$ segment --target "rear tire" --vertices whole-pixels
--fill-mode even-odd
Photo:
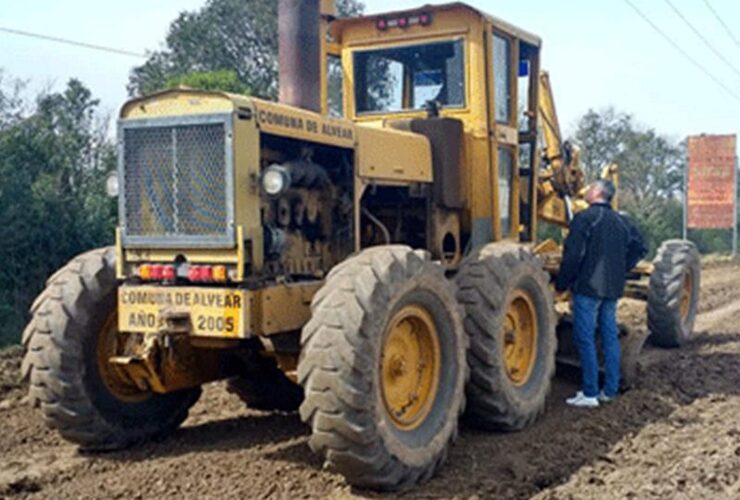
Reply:
[[[116,346],[116,305],[117,283],[115,275],[115,251],[110,247],[91,251],[76,257],[48,280],[47,287],[34,302],[31,310],[32,318],[23,335],[23,341],[26,351],[22,366],[23,377],[30,382],[29,397],[33,405],[41,408],[46,423],[59,431],[64,438],[90,450],[116,449],[172,432],[182,423],[200,394],[200,388],[183,390],[163,395],[145,392],[118,384],[112,371],[106,372],[109,346]]]
[[[449,446],[456,437],[458,418],[464,406],[464,385],[467,373],[465,358],[467,344],[452,284],[444,276],[441,267],[429,261],[427,255],[402,246],[382,246],[368,249],[335,267],[312,302],[312,317],[302,332],[302,353],[298,368],[299,380],[305,390],[305,400],[300,409],[301,418],[310,425],[313,432],[308,445],[323,457],[326,465],[343,474],[352,485],[384,490],[397,490],[428,480],[445,460]]]
[[[696,317],[700,287],[700,262],[698,250],[693,243],[683,240],[669,240],[662,243],[653,262],[654,270],[650,277],[647,306],[648,325],[650,333],[650,341],[657,346],[666,347],[679,347],[691,338]]]
[[[457,276],[458,298],[465,310],[464,327],[471,340],[468,358],[471,374],[466,390],[467,400],[466,420],[474,426],[486,429],[512,431],[522,429],[532,423],[543,413],[555,368],[555,356],[557,347],[556,324],[552,293],[548,286],[549,278],[538,259],[520,245],[495,243],[480,248],[465,259]]]

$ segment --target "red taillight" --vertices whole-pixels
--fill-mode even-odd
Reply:
[[[400,28],[407,28],[409,25],[409,19],[405,17],[400,17],[402,18],[399,18],[397,23]]]
[[[150,279],[153,280],[162,280],[163,278],[163,266],[159,264],[155,264],[151,266],[150,275]]]
[[[190,266],[187,273],[189,281],[200,281],[200,266]]]
[[[382,18],[377,20],[376,25],[377,29],[381,31],[384,31],[388,29],[388,22],[386,19]]]
[[[170,281],[174,281],[176,277],[176,273],[175,266],[171,265],[165,265],[164,267],[163,265],[162,275],[162,279],[165,280]]]
[[[432,19],[430,14],[424,13],[419,16],[419,23],[423,26],[427,26],[431,25]]]
[[[169,281],[174,281],[176,278],[176,269],[174,265],[152,264],[142,264],[137,269],[137,274],[142,280],[151,281],[160,281],[164,280]]]
[[[188,279],[191,281],[196,282],[213,281],[213,268],[210,266],[191,266],[188,270]]]
[[[213,271],[211,266],[201,266],[200,273],[200,280],[203,281],[212,281],[213,279]]]

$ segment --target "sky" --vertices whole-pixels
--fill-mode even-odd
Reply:
[[[578,119],[590,108],[598,110],[611,106],[620,111],[632,114],[638,122],[676,139],[699,133],[737,133],[740,126],[740,4],[735,0],[510,0],[503,2],[468,0],[469,4],[543,38],[543,68],[549,70],[562,127],[567,133],[573,131]],[[199,9],[206,0],[128,0],[124,2],[103,2],[88,0],[36,0],[30,1],[0,0],[0,28],[21,30],[117,48],[141,54],[162,48],[169,24],[180,11]],[[72,77],[80,79],[101,101],[102,109],[114,116],[127,97],[126,86],[130,69],[144,62],[144,58],[112,54],[0,32],[0,65],[6,76],[29,81],[29,93],[48,88],[59,89]],[[364,0],[367,13],[376,13],[442,2],[430,0]],[[636,6],[683,51],[696,62],[691,62],[659,34],[629,6],[630,2]],[[705,41],[687,26],[671,6],[675,7],[694,27]],[[708,5],[716,11],[729,29],[729,34],[713,15]],[[700,64],[715,80],[694,64]]]

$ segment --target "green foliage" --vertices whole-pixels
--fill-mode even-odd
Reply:
[[[196,72],[183,75],[169,79],[166,84],[167,88],[174,88],[182,86],[200,90],[221,91],[247,95],[251,94],[250,89],[243,83],[239,79],[235,71],[229,70],[217,70],[219,71]]]
[[[144,64],[133,69],[130,76],[128,88],[131,95],[144,94],[167,88],[170,81],[192,73],[230,71],[234,72],[239,82],[254,95],[274,99],[277,94],[277,0],[209,0],[203,8],[194,12],[182,12],[170,26],[164,50],[154,52]],[[356,15],[362,12],[364,5],[356,0],[337,0],[337,9],[341,16]]]
[[[62,93],[41,93],[33,104],[19,98],[23,85],[17,82],[0,82],[0,176],[3,180],[0,190],[0,267],[0,345],[18,341],[31,301],[41,290],[47,277],[70,258],[84,250],[106,244],[112,240],[115,221],[115,203],[104,195],[105,174],[115,168],[115,149],[106,139],[105,128],[96,113],[98,102],[92,98],[90,91],[77,80],[70,80]]]

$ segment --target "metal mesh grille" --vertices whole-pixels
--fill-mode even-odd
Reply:
[[[173,238],[223,236],[227,234],[228,222],[226,190],[226,175],[225,130],[223,123],[209,124],[131,128],[124,129],[124,205],[127,236],[151,238]]]

